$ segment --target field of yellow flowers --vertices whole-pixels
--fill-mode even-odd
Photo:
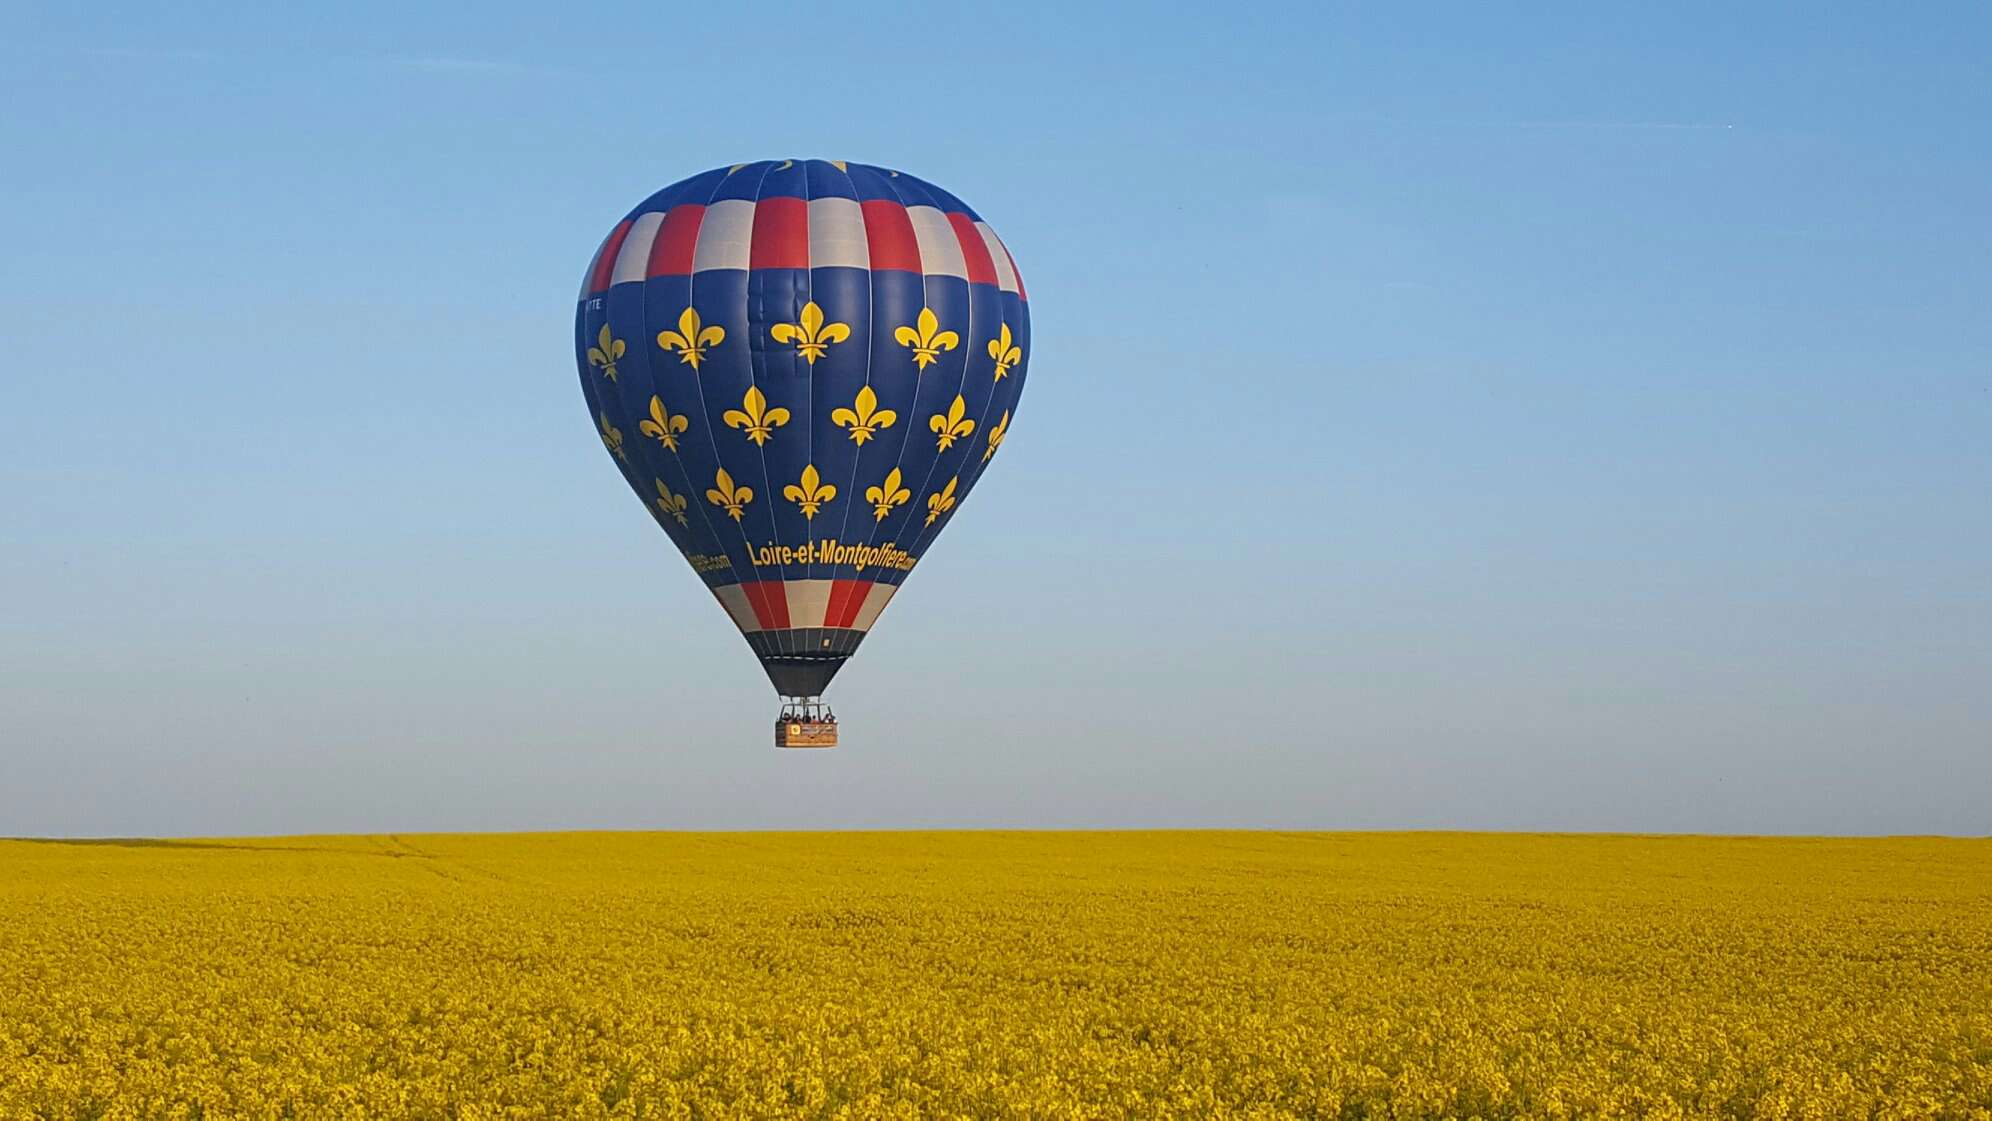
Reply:
[[[0,841],[0,1119],[37,1118],[1426,1117],[1992,1118],[1992,842],[1430,834],[1108,833],[380,835],[207,841]]]

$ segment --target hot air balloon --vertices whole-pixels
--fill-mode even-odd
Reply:
[[[777,160],[714,169],[657,191],[613,227],[586,271],[576,318],[577,365],[592,423],[628,484],[745,637],[783,702],[777,746],[834,746],[837,727],[821,696],[1000,450],[1015,414],[1028,363],[1030,333],[1025,291],[1012,258],[991,227],[955,196],[902,172],[847,161]]]

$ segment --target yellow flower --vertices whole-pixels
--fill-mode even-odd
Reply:
[[[1010,414],[1009,410],[1005,410],[999,422],[990,429],[987,438],[987,446],[982,458],[985,464],[1000,447],[1006,435]]]
[[[958,481],[958,476],[949,480],[942,491],[930,495],[927,501],[928,515],[925,524],[929,527],[940,517],[953,509],[956,504],[956,492]]]
[[[617,364],[626,352],[626,344],[624,340],[613,338],[608,323],[603,323],[597,338],[597,345],[588,348],[586,354],[590,365],[598,369],[611,381],[617,381]]]
[[[1022,358],[1022,350],[1014,344],[1011,331],[1007,324],[1002,324],[998,337],[989,341],[987,351],[995,363],[994,379],[1000,381]]]
[[[752,501],[754,494],[751,489],[743,485],[736,486],[734,480],[725,469],[721,468],[716,471],[715,487],[706,491],[706,496],[712,505],[723,508],[727,514],[737,522],[743,518],[744,507]]]
[[[1821,838],[1433,833],[831,831],[810,833],[579,832],[0,842],[0,1119],[809,1118],[1745,1118],[1985,1121],[1992,1103],[1991,843],[1974,838]],[[661,599],[605,618],[628,665],[588,694],[602,738],[717,759],[678,669],[720,623],[668,612]],[[787,762],[784,787],[844,793],[849,759]],[[737,608],[809,610],[822,600],[781,586],[718,590]],[[875,696],[922,687],[929,675],[888,658],[872,667]],[[992,636],[963,627],[947,657],[981,659]],[[1186,715],[1108,711],[1154,735]],[[896,722],[882,707],[864,722],[883,738]],[[1037,677],[1072,661],[1038,649]],[[1011,733],[1065,715],[1010,717]],[[379,781],[423,774],[406,760]]]
[[[976,429],[976,422],[965,417],[965,401],[962,395],[957,394],[946,414],[936,414],[930,418],[930,430],[938,434],[938,449],[945,452],[955,440],[969,436]]]
[[[821,505],[834,499],[837,494],[837,487],[821,482],[817,468],[813,464],[805,467],[800,478],[800,485],[790,484],[784,488],[784,497],[797,503],[806,519],[812,520]]]
[[[883,521],[896,506],[905,504],[910,498],[910,492],[902,486],[901,469],[894,467],[880,485],[868,487],[865,493],[866,500],[874,505],[875,521]]]
[[[654,394],[650,402],[650,417],[640,423],[639,428],[643,434],[660,441],[665,448],[674,452],[678,450],[678,436],[687,430],[689,422],[687,416],[670,414],[659,397]]]
[[[837,408],[830,413],[833,424],[850,429],[850,436],[853,442],[861,446],[878,431],[892,426],[897,420],[896,412],[877,408],[877,397],[872,388],[867,385],[860,389],[854,402],[854,408]]]
[[[811,365],[826,353],[828,346],[848,339],[850,334],[849,325],[839,322],[826,323],[824,312],[814,301],[809,301],[801,310],[798,324],[782,323],[773,325],[770,329],[772,338],[777,342],[794,342],[800,355]]]
[[[601,437],[606,448],[620,461],[628,463],[627,455],[624,449],[624,438],[620,429],[611,424],[605,412],[598,412],[598,421]]]
[[[727,335],[720,325],[702,326],[697,310],[688,306],[681,314],[676,331],[662,330],[657,337],[658,345],[668,352],[677,352],[682,363],[689,363],[696,372],[705,357],[706,350],[722,343]]]
[[[687,501],[686,496],[672,493],[662,480],[653,479],[658,496],[653,502],[661,512],[674,518],[681,525],[688,525],[686,513]]]
[[[784,425],[790,420],[789,410],[779,407],[769,408],[765,397],[757,387],[750,386],[743,398],[742,409],[728,410],[722,414],[722,420],[729,428],[744,429],[744,434],[758,446],[766,444],[774,428]]]
[[[900,345],[911,348],[916,365],[921,371],[934,362],[941,351],[954,349],[959,343],[959,337],[955,331],[940,329],[938,318],[931,309],[923,307],[916,318],[917,326],[901,326],[894,331],[894,338]]]

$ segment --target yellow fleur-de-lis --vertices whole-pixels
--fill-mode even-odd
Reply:
[[[598,369],[612,382],[617,380],[617,364],[626,352],[626,341],[613,337],[609,325],[604,322],[597,337],[597,345],[588,348],[586,353],[589,364]]]
[[[976,428],[976,421],[965,417],[965,399],[958,393],[946,414],[935,414],[930,419],[930,430],[938,434],[938,449],[946,451],[956,439],[969,437]]]
[[[987,447],[981,460],[986,463],[1000,447],[1006,435],[1007,426],[1010,416],[1009,410],[1005,410],[997,425],[990,429],[987,439]]]
[[[624,438],[620,429],[612,425],[605,412],[598,413],[598,421],[602,440],[605,446],[619,460],[627,464],[628,460],[623,444]]]
[[[868,385],[860,389],[854,402],[855,409],[839,407],[830,413],[833,424],[850,429],[850,437],[856,444],[861,445],[882,429],[891,427],[897,420],[895,411],[877,409],[877,397],[873,389]]]
[[[937,360],[938,353],[944,350],[953,350],[960,342],[956,332],[940,330],[938,319],[932,309],[924,307],[917,316],[917,326],[901,326],[894,331],[894,338],[900,345],[912,348],[915,365],[922,370]]]
[[[790,419],[789,411],[781,407],[769,408],[765,397],[757,387],[750,386],[743,397],[742,409],[728,410],[722,414],[722,420],[728,427],[744,429],[745,435],[759,446],[765,445],[775,427],[785,425]]]
[[[653,501],[661,513],[675,518],[680,525],[688,525],[686,513],[687,503],[686,496],[672,493],[663,480],[654,478],[653,482],[658,495]]]
[[[658,345],[667,351],[676,352],[682,362],[689,364],[696,370],[704,359],[706,348],[721,344],[725,338],[725,330],[719,325],[702,326],[697,310],[688,306],[678,319],[678,331],[664,330],[657,335]]]
[[[959,480],[957,476],[950,480],[942,490],[931,495],[927,500],[928,514],[925,524],[929,527],[940,517],[952,509],[956,503],[956,491]]]
[[[676,452],[678,448],[678,436],[687,430],[689,423],[687,416],[670,414],[658,396],[653,395],[650,404],[650,417],[640,422],[639,429],[644,435],[657,439],[669,450]]]
[[[812,520],[821,505],[834,499],[838,492],[834,485],[822,483],[817,469],[812,464],[805,467],[800,478],[800,485],[790,484],[784,488],[784,497],[798,504],[806,519]]]
[[[848,324],[837,322],[826,323],[824,312],[814,301],[809,301],[801,310],[798,323],[778,323],[770,328],[772,339],[782,343],[794,342],[800,355],[812,366],[817,359],[824,356],[829,345],[847,340],[851,334]]]
[[[736,486],[731,476],[723,467],[716,471],[715,487],[705,492],[710,504],[723,508],[734,520],[739,521],[743,518],[743,507],[753,500],[753,491],[744,485]]]
[[[880,485],[868,487],[864,497],[873,505],[876,521],[883,521],[892,511],[895,506],[904,504],[910,500],[910,491],[903,487],[901,470],[895,467]]]
[[[998,337],[989,341],[987,350],[991,358],[995,360],[995,371],[994,380],[999,381],[1022,359],[1022,351],[1013,341],[1012,333],[1007,324],[1002,324]]]

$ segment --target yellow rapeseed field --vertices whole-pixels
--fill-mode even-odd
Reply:
[[[1992,842],[1430,834],[1104,833],[401,835],[196,841],[0,842],[0,1119],[32,1118],[1431,1117],[1992,1118]]]

